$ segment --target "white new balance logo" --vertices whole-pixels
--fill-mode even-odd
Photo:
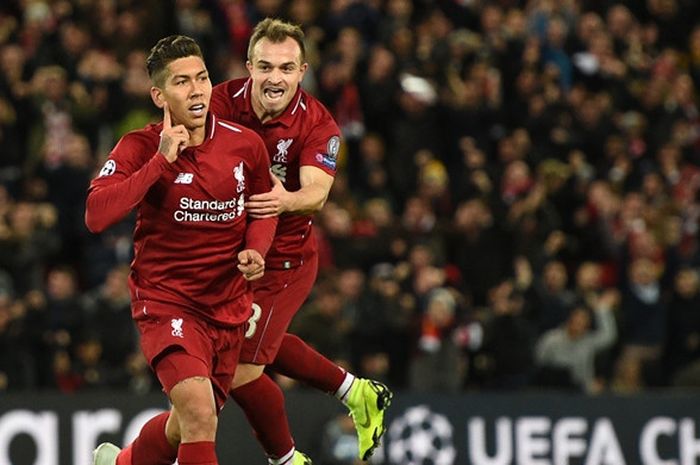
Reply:
[[[177,337],[184,338],[182,324],[183,326],[183,320],[184,319],[181,318],[177,319],[171,319],[172,332],[171,330],[171,332],[172,336]]]
[[[174,183],[179,184],[191,184],[193,180],[193,176],[195,176],[191,173],[179,173]]]

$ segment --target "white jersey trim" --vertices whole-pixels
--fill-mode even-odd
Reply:
[[[291,113],[293,116],[297,110],[300,105],[305,112],[306,110],[306,106],[302,101],[302,97],[304,96],[300,94]]]
[[[245,93],[247,86],[245,83],[244,86],[240,89],[234,94],[233,94],[232,98],[236,98],[240,96],[243,93],[245,97]]]
[[[216,123],[226,128],[235,132],[242,133],[242,129],[241,131],[240,129],[223,122],[218,122]]]
[[[215,126],[217,122],[215,117],[213,113],[212,116],[212,122],[210,134],[210,140],[213,139],[214,134],[215,130]]]

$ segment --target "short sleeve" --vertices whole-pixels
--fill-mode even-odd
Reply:
[[[335,176],[341,143],[340,131],[336,123],[328,113],[325,111],[321,118],[310,129],[300,156],[300,166],[314,166],[319,168],[331,176]]]

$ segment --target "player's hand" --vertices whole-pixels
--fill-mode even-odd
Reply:
[[[245,205],[248,214],[253,218],[268,218],[277,216],[287,210],[286,205],[291,194],[285,188],[281,180],[270,171],[270,175],[272,182],[272,189],[266,193],[251,195]]]
[[[261,278],[263,276],[265,268],[265,262],[260,253],[253,249],[246,249],[238,253],[238,260],[239,264],[237,266],[246,280],[251,281]]]
[[[190,138],[189,133],[184,125],[178,125],[173,127],[170,112],[167,103],[163,107],[164,112],[163,123],[163,128],[161,135],[158,151],[163,154],[170,164],[176,161],[180,152],[186,148]]]

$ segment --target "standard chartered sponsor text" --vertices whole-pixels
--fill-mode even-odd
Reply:
[[[239,197],[223,201],[219,200],[203,200],[193,199],[189,197],[181,197],[179,203],[179,209],[175,211],[173,215],[175,220],[179,222],[224,222],[234,220],[242,214],[244,209],[244,196],[242,193]]]

